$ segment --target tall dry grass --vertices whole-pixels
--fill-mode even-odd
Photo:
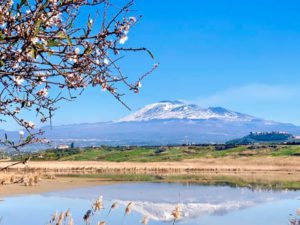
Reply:
[[[37,172],[56,174],[149,174],[153,175],[160,174],[190,174],[213,173],[225,173],[238,174],[253,173],[262,174],[266,172],[275,174],[286,173],[284,174],[292,173],[297,176],[297,180],[300,176],[300,169],[299,171],[300,158],[290,157],[264,157],[250,158],[245,157],[236,159],[232,158],[204,158],[192,160],[187,160],[179,162],[157,162],[149,163],[127,162],[118,163],[116,162],[80,161],[49,161],[41,162],[31,161],[28,165],[18,164],[8,170],[9,171],[14,171]],[[7,166],[9,162],[0,162],[0,168]]]
[[[101,196],[100,195],[92,205],[91,208],[86,211],[83,215],[83,221],[85,225],[91,225],[92,218],[94,218],[97,212],[99,212],[103,211],[106,207],[104,206],[103,197]],[[74,220],[70,211],[70,209],[67,210],[67,211],[59,213],[57,212],[54,213],[49,222],[48,225],[75,225]],[[106,215],[102,213],[102,214],[98,213],[97,215],[103,215],[103,218],[97,218],[96,223],[96,225],[108,225],[107,220],[111,214],[113,210],[117,210],[119,203],[115,202],[109,207],[109,211]],[[173,218],[173,220],[169,222],[174,225],[175,223],[181,219],[181,213],[179,205],[176,205],[175,208],[170,214]],[[132,211],[133,202],[129,202],[126,206],[124,210],[124,214],[123,218],[120,218],[120,224],[126,224],[126,222],[125,218],[129,216]],[[147,216],[143,215],[141,220],[136,222],[145,225],[149,224],[150,220]]]
[[[0,185],[4,185],[19,184],[26,186],[34,186],[38,184],[42,179],[42,177],[46,177],[47,176],[40,173],[22,173],[10,172],[8,173],[0,173]]]

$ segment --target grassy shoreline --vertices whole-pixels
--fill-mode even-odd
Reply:
[[[295,181],[277,180],[269,181],[258,179],[244,179],[239,177],[225,176],[213,176],[185,175],[169,175],[165,176],[133,174],[69,174],[67,175],[61,175],[61,177],[81,178],[92,179],[99,179],[103,181],[114,182],[144,182],[167,183],[181,183],[188,184],[211,185],[221,186],[240,187],[246,187],[251,189],[280,190],[287,190],[285,189],[294,190],[300,190],[300,181]]]
[[[300,150],[300,146],[287,146],[283,145],[263,146],[240,146],[227,149],[218,150],[219,146],[199,146],[155,147],[147,148],[137,147],[125,149],[103,148],[79,150],[74,151],[74,149],[67,151],[50,150],[39,153],[27,165],[19,164],[9,169],[7,172],[12,173],[33,173],[52,174],[59,177],[74,179],[74,185],[79,178],[98,182],[102,181],[113,182],[168,182],[194,184],[209,185],[225,185],[233,187],[246,187],[251,189],[294,190],[300,190]],[[0,162],[0,169],[14,162]],[[40,158],[40,154],[44,157]]]
[[[187,185],[204,185],[227,186],[234,188],[239,187],[247,188],[253,190],[269,190],[276,191],[295,190],[300,190],[300,181],[297,179],[285,179],[285,177],[271,176],[265,177],[253,175],[231,174],[224,175],[222,174],[214,174],[182,175],[175,174],[171,175],[131,174],[111,174],[107,173],[97,174],[82,174],[71,173],[67,174],[55,174],[55,178],[50,178],[46,175],[37,185],[29,186],[25,186],[24,184],[20,183],[8,185],[0,185],[0,197],[5,197],[17,195],[43,193],[53,191],[96,186],[101,185],[107,185],[119,183],[138,182],[170,183],[179,183]],[[17,176],[11,172],[3,176]],[[25,174],[18,174],[22,176]],[[31,173],[27,174],[30,176]]]
[[[219,177],[221,176],[239,178],[248,180],[261,180],[269,182],[300,182],[300,157],[263,157],[256,158],[246,157],[240,158],[224,157],[222,158],[206,158],[189,160],[185,160],[178,162],[149,162],[145,163],[139,162],[117,162],[95,161],[30,161],[27,165],[19,164],[10,168],[7,172],[28,173],[45,173],[52,174],[56,176],[60,175],[77,174],[86,174],[92,176],[113,175],[117,178],[124,179],[124,173],[129,179],[153,180],[153,177],[157,179],[167,179],[164,177],[183,179],[192,181],[204,177]],[[0,168],[4,168],[13,162],[0,162]],[[135,176],[139,178],[130,178]]]

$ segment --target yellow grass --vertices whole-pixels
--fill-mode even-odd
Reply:
[[[112,176],[123,174],[165,176],[183,176],[190,175],[192,176],[184,181],[194,182],[192,175],[203,177],[201,179],[208,179],[218,177],[230,177],[234,179],[241,179],[253,182],[255,181],[274,182],[297,182],[297,187],[299,187],[300,175],[300,158],[294,157],[251,157],[233,158],[226,157],[222,158],[204,158],[192,160],[185,160],[181,162],[150,162],[146,163],[136,162],[110,162],[88,161],[46,161],[40,162],[34,161],[30,162],[26,165],[20,164],[13,167],[4,173],[0,173],[0,196],[12,194],[28,193],[28,188],[34,192],[45,191],[97,184],[100,184],[104,181],[96,176],[91,179],[81,179],[73,177],[65,178],[60,177],[63,175],[94,174],[109,174]],[[0,162],[0,169],[12,163],[13,162]],[[12,185],[7,185],[14,183],[22,178],[22,182]],[[60,179],[54,179],[57,175]],[[44,187],[48,185],[50,188]]]
[[[300,158],[296,157],[268,157],[250,158],[244,157],[236,159],[224,157],[226,158],[204,158],[193,160],[185,160],[181,162],[150,162],[146,163],[138,162],[112,162],[90,161],[45,161],[41,162],[33,161],[25,165],[21,164],[15,166],[10,169],[10,171],[25,172],[58,174],[95,173],[117,173],[115,174],[123,173],[146,174],[188,174],[207,173],[211,172],[218,173],[230,173],[234,174],[239,173],[291,173],[294,175],[300,174]],[[0,162],[0,168],[11,164],[11,162]]]

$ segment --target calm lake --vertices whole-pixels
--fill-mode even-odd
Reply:
[[[140,223],[144,214],[150,218],[149,224],[158,225],[172,224],[170,213],[174,210],[176,206],[179,202],[183,218],[175,224],[204,225],[283,225],[287,224],[291,214],[295,214],[296,210],[300,207],[300,191],[274,191],[252,190],[245,188],[235,188],[224,186],[212,186],[160,183],[126,183],[124,184],[117,184],[77,189],[40,194],[5,198],[3,202],[0,202],[0,216],[4,216],[1,225],[47,225],[55,211],[61,212],[70,208],[76,225],[83,224],[83,214],[89,209],[94,201],[99,195],[103,196],[105,209],[95,215],[92,220],[92,224],[96,224],[99,221],[105,220],[107,224],[118,225],[125,224],[132,225]],[[133,202],[133,210],[129,216],[124,217],[124,210],[128,202]],[[113,202],[119,202],[119,207],[113,210],[107,218],[108,210]]]

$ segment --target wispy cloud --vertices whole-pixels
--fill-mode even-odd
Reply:
[[[300,120],[299,116],[300,110],[300,89],[300,84],[286,85],[279,85],[259,84],[258,83],[233,87],[223,90],[211,95],[197,97],[193,102],[205,107],[212,106],[222,106],[231,109],[263,118],[270,119],[282,122],[288,122],[300,124]]]

